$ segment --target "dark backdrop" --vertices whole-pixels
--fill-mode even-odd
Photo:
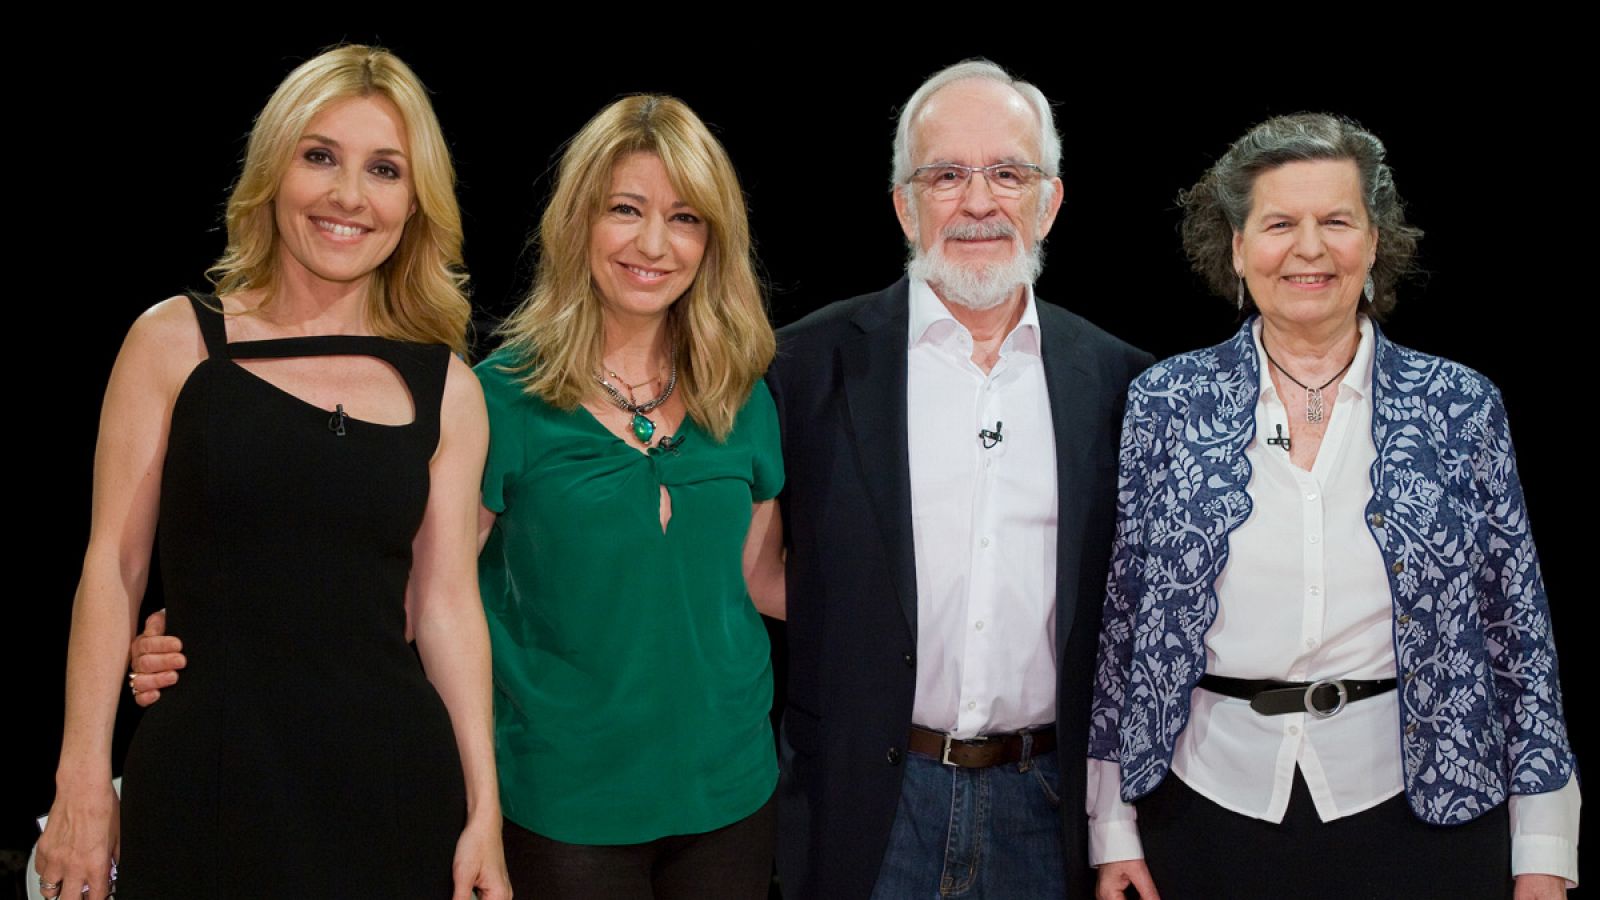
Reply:
[[[1478,367],[1504,388],[1552,602],[1574,741],[1581,755],[1594,740],[1579,712],[1598,668],[1584,648],[1583,540],[1577,429],[1592,406],[1580,362],[1591,349],[1590,190],[1569,124],[1593,111],[1574,86],[1578,67],[1556,53],[1492,52],[1418,42],[1361,49],[1230,42],[1230,60],[1181,49],[1190,39],[1119,45],[1087,31],[1046,40],[1030,33],[1027,53],[994,39],[838,43],[838,34],[786,35],[793,43],[711,52],[705,39],[526,33],[516,30],[303,30],[291,34],[134,46],[107,34],[13,68],[10,192],[13,224],[12,310],[21,309],[10,380],[20,502],[14,506],[12,633],[8,636],[16,761],[1,779],[0,846],[23,847],[33,839],[31,816],[48,808],[59,738],[67,622],[88,526],[91,462],[100,394],[123,333],[141,309],[184,288],[204,286],[202,271],[224,246],[219,216],[254,114],[294,64],[341,39],[383,42],[409,61],[429,86],[457,162],[475,304],[484,323],[507,311],[527,280],[526,237],[549,187],[550,167],[561,143],[601,106],[626,91],[666,91],[687,100],[725,141],[743,180],[778,325],[832,300],[885,286],[900,274],[904,247],[886,191],[895,107],[935,68],[983,53],[1038,84],[1056,103],[1064,144],[1065,205],[1051,237],[1040,293],[1160,356],[1222,340],[1237,324],[1230,306],[1206,295],[1179,255],[1173,197],[1250,124],[1268,115],[1313,108],[1353,116],[1384,138],[1413,221],[1427,231],[1420,257],[1428,275],[1404,287],[1387,329],[1395,340]],[[119,755],[135,718],[126,698],[118,730]],[[995,31],[977,17],[956,32]]]

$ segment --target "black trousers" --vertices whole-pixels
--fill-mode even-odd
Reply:
[[[1298,898],[1340,900],[1363,898],[1444,898],[1463,900],[1511,898],[1509,813],[1504,803],[1466,824],[1447,826],[1430,825],[1414,817],[1402,793],[1364,812],[1324,823],[1318,818],[1310,793],[1297,769],[1291,798],[1281,825],[1230,812],[1197,793],[1170,772],[1157,789],[1137,803],[1138,829],[1154,883],[1164,900],[1244,898]]]
[[[698,834],[668,836],[640,844],[614,845],[580,845],[553,840],[504,820],[503,839],[510,880],[517,900],[556,898],[563,900],[766,900],[770,890],[776,834],[776,799],[770,798],[756,813],[722,828]]]

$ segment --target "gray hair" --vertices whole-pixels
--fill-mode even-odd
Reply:
[[[1180,193],[1177,200],[1184,211],[1181,242],[1192,267],[1216,294],[1231,299],[1237,295],[1239,277],[1233,266],[1233,235],[1242,230],[1251,207],[1254,182],[1260,174],[1296,161],[1347,160],[1355,164],[1359,174],[1365,211],[1377,233],[1376,259],[1370,272],[1375,288],[1371,302],[1362,297],[1361,311],[1380,318],[1394,308],[1396,282],[1412,271],[1417,244],[1423,232],[1407,223],[1390,167],[1384,161],[1387,150],[1379,139],[1352,120],[1324,113],[1300,113],[1271,118],[1251,128],[1189,189]]]
[[[985,59],[975,58],[947,67],[932,75],[914,92],[901,110],[893,146],[892,177],[891,188],[909,182],[913,169],[911,146],[912,123],[929,98],[940,89],[954,82],[971,79],[983,79],[996,82],[1016,90],[1028,103],[1039,121],[1041,158],[1038,162],[1047,178],[1058,178],[1061,155],[1061,138],[1056,129],[1050,103],[1038,88],[1013,76],[998,65]]]

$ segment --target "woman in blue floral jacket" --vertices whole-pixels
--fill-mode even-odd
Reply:
[[[1546,600],[1499,392],[1467,367],[1389,343],[1373,322],[1394,304],[1393,284],[1407,271],[1420,232],[1406,224],[1380,141],[1353,123],[1323,114],[1270,119],[1248,132],[1183,198],[1185,251],[1216,290],[1256,313],[1228,343],[1175,357],[1148,370],[1131,386],[1121,449],[1117,531],[1104,614],[1090,750],[1091,857],[1100,867],[1099,896],[1119,898],[1126,887],[1167,897],[1560,896],[1576,878],[1578,789],[1564,722]]]

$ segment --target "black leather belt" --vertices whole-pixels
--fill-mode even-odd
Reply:
[[[1037,756],[1056,749],[1055,725],[1051,724],[1030,731],[988,736],[965,740],[953,739],[949,735],[915,725],[911,726],[908,747],[909,751],[933,758],[945,764],[967,768],[984,768],[996,765],[1019,762],[1022,758],[1024,734],[1032,737],[1029,756]]]
[[[1206,674],[1199,679],[1198,686],[1211,692],[1249,701],[1251,708],[1261,715],[1280,715],[1294,713],[1308,713],[1319,718],[1328,718],[1338,713],[1349,703],[1379,695],[1396,688],[1396,678],[1369,680],[1325,679],[1314,682],[1294,682],[1271,679],[1245,679]]]

